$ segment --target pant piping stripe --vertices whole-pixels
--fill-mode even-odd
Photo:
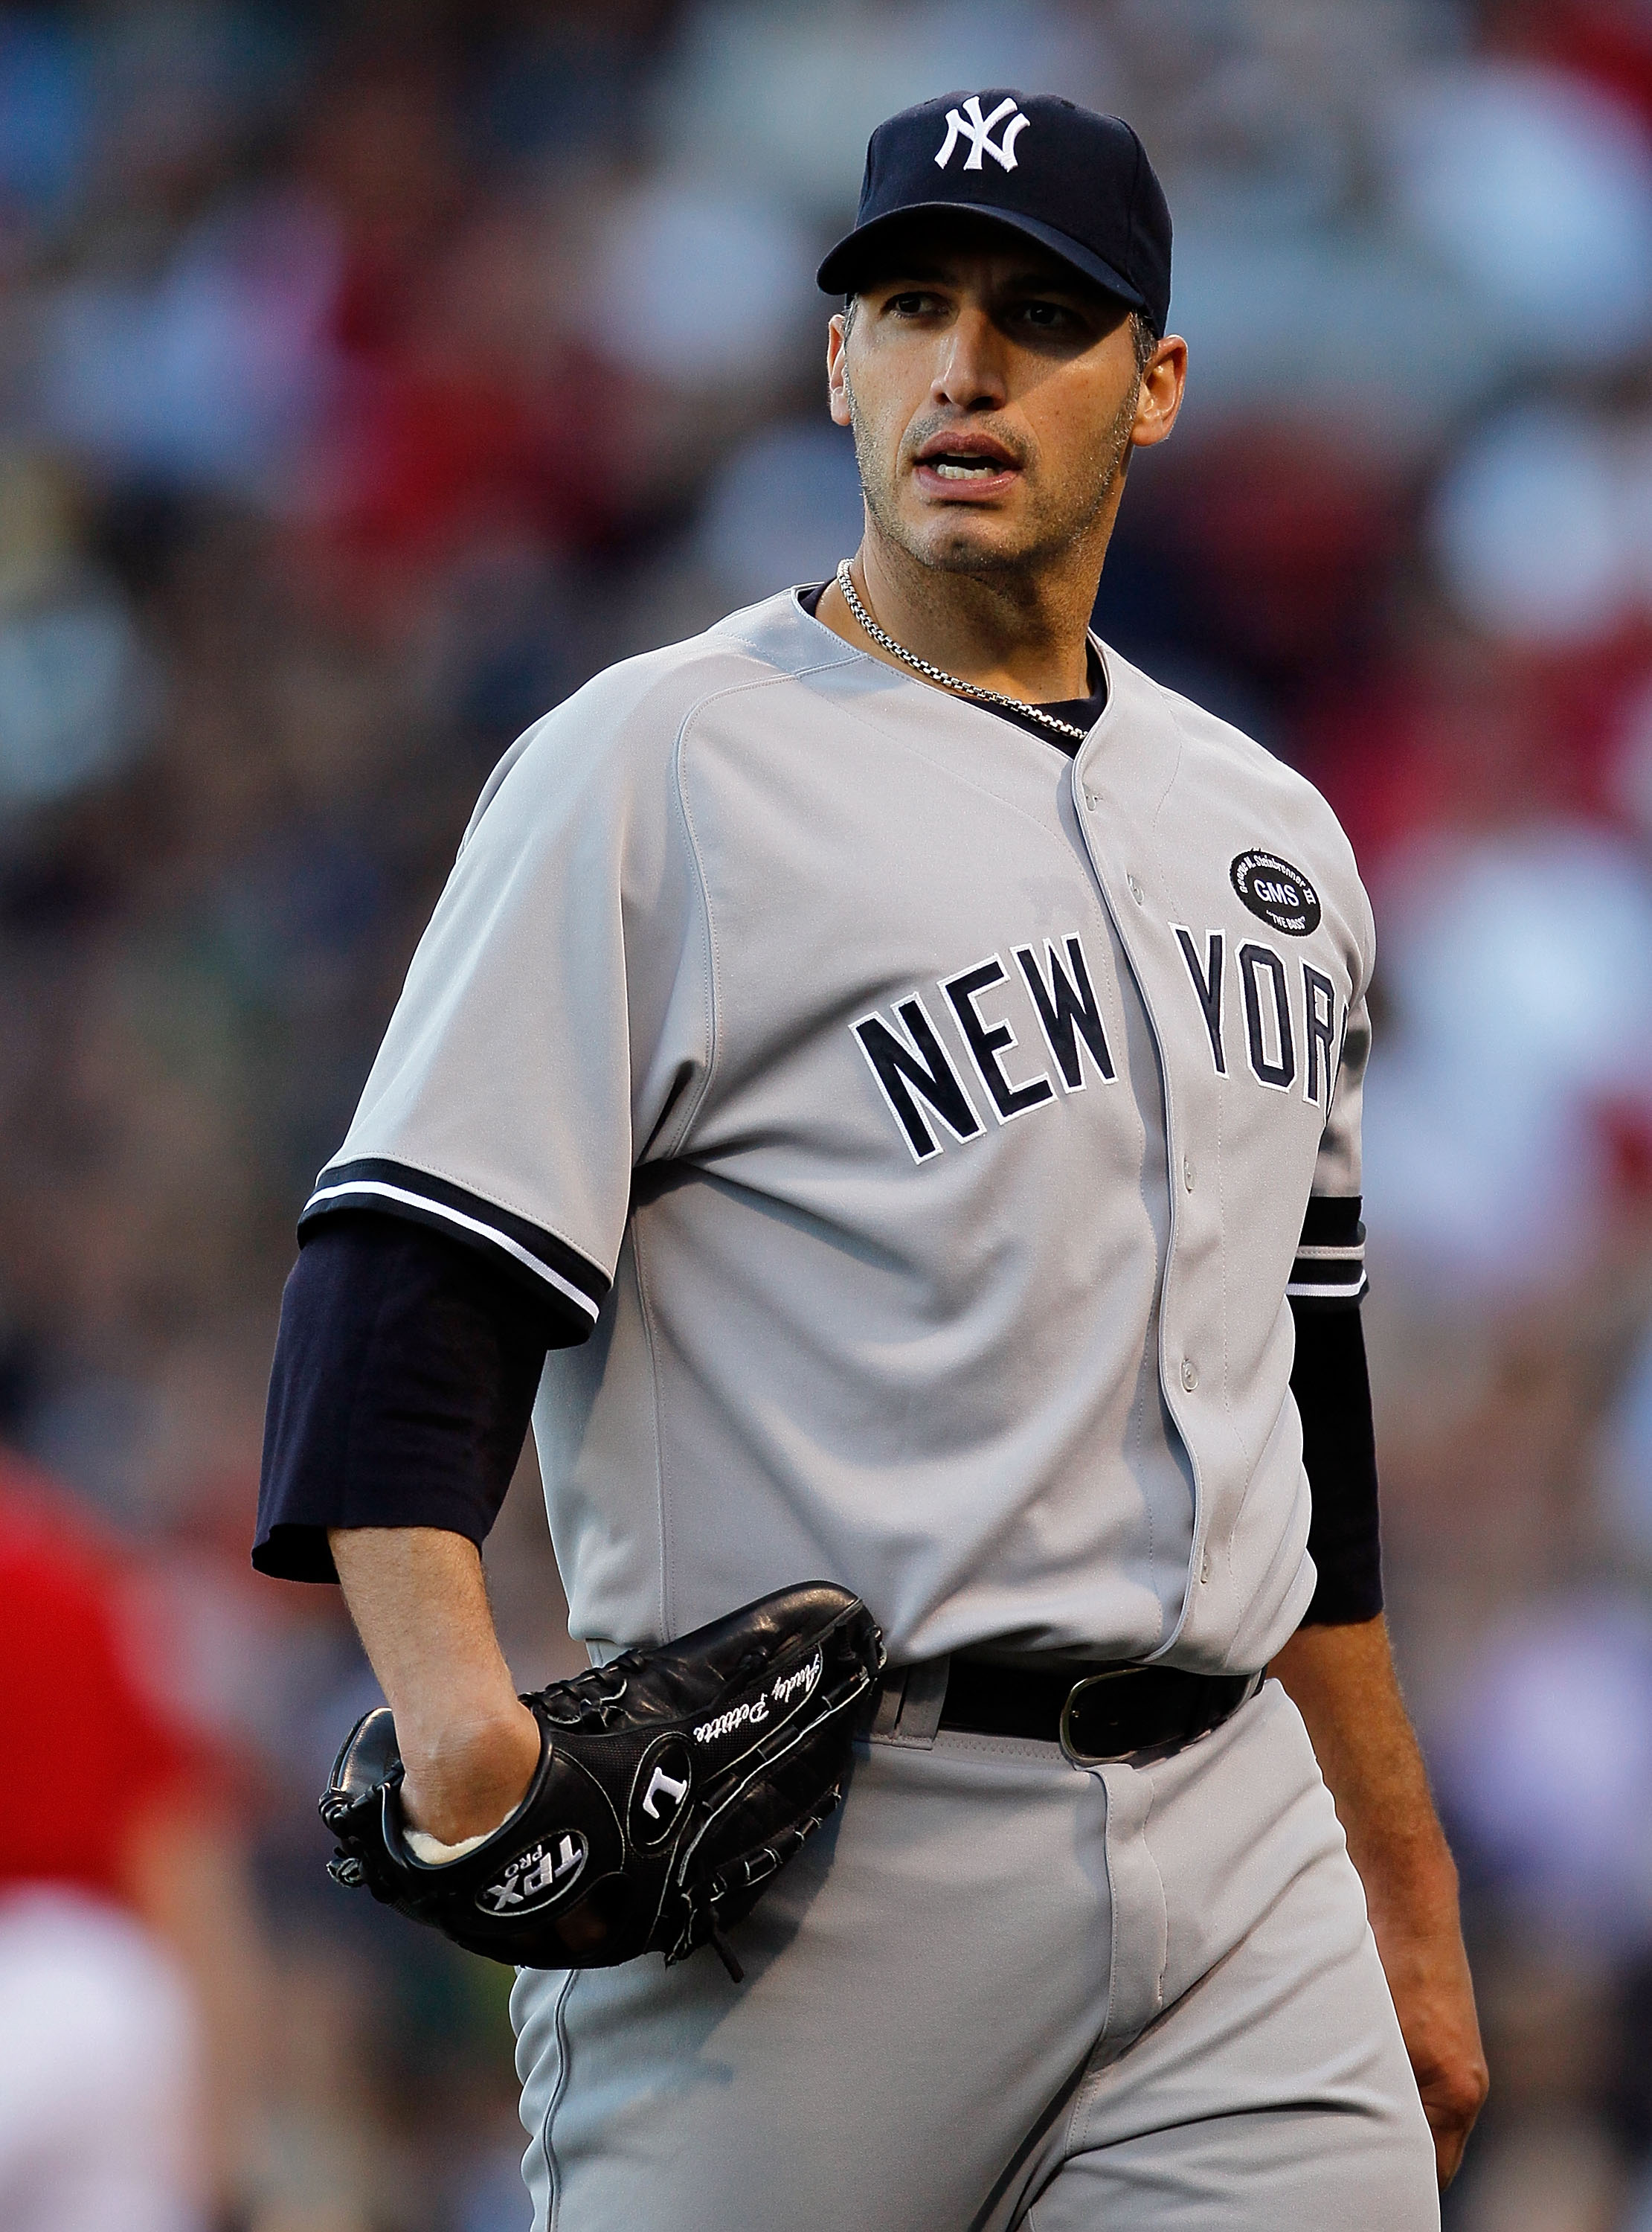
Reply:
[[[558,2051],[558,2073],[538,2137],[546,2169],[548,2186],[547,2232],[555,2232],[560,2218],[561,2184],[551,2136],[553,2120],[566,2090],[569,2075],[570,2055],[565,2013],[580,1971],[571,1969],[558,1997],[554,2020]]]

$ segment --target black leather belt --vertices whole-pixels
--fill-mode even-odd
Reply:
[[[1027,1669],[955,1657],[950,1663],[937,1725],[945,1729],[1054,1742],[1080,1765],[1122,1760],[1146,1753],[1165,1756],[1221,1724],[1260,1686],[1260,1673],[1212,1676],[1163,1666],[1121,1666],[1085,1676],[1077,1670]]]

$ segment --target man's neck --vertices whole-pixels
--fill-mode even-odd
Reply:
[[[1032,704],[1082,698],[1089,690],[1087,628],[1095,586],[1088,577],[1044,577],[1034,582],[1020,576],[955,574],[924,567],[869,538],[851,564],[852,580],[864,608],[884,632],[917,657],[962,680]],[[855,616],[834,580],[820,599],[815,617],[854,647],[904,672],[904,664],[871,638]]]

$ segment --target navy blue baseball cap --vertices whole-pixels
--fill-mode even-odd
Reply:
[[[855,227],[828,254],[816,275],[823,292],[852,293],[878,263],[880,243],[913,217],[965,211],[1004,225],[1039,243],[1146,318],[1156,335],[1163,336],[1169,315],[1172,230],[1168,204],[1140,140],[1130,125],[1053,95],[1027,95],[1002,88],[944,94],[900,113],[879,126],[871,138]]]

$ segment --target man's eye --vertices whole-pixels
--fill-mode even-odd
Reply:
[[[1060,304],[1039,302],[1022,305],[1020,314],[1024,321],[1044,330],[1059,330],[1072,322],[1072,314]]]
[[[928,293],[914,290],[898,295],[891,299],[887,308],[899,315],[920,315],[934,306],[935,298]]]

